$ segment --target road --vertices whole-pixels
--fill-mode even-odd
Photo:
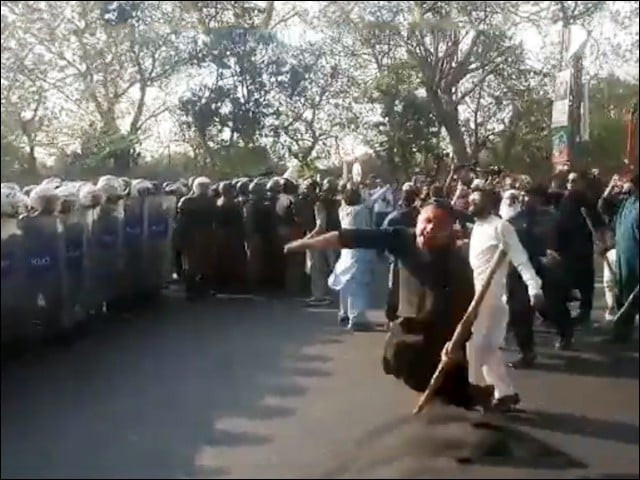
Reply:
[[[70,347],[47,352],[10,363],[2,370],[1,478],[284,478],[322,476],[353,450],[368,431],[394,422],[411,410],[417,396],[381,371],[380,358],[383,332],[347,333],[337,326],[335,309],[304,310],[297,301],[268,299],[249,300],[213,298],[191,305],[169,294],[145,314],[101,325],[93,334]],[[541,331],[540,363],[538,369],[513,373],[528,414],[512,419],[517,428],[575,460],[571,469],[469,465],[435,468],[430,477],[495,477],[638,478],[638,343],[628,350],[603,347],[594,342],[598,333],[580,333],[576,352],[558,354],[549,347],[552,339]],[[380,318],[379,311],[372,311],[371,318]]]

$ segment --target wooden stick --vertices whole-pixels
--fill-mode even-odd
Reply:
[[[636,301],[639,294],[639,288],[637,285],[634,290],[618,313],[613,321],[614,323],[620,318],[628,313],[628,310],[632,308],[634,301]]]
[[[497,271],[507,257],[507,251],[501,246],[494,256],[487,275],[482,285],[475,295],[465,314],[457,326],[451,340],[451,350],[456,351],[463,348],[468,338],[479,309],[489,289]],[[436,390],[438,389],[442,382],[449,363],[446,359],[441,359],[439,364],[426,390],[421,397],[413,412],[414,415],[420,413],[430,401],[434,398]]]

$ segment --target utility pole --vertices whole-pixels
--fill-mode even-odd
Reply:
[[[562,19],[561,54],[561,64],[563,69],[569,69],[570,73],[567,138],[568,159],[572,168],[577,169],[581,169],[585,167],[585,157],[584,144],[581,133],[582,121],[582,107],[584,100],[583,67],[584,49],[584,45],[579,48],[575,51],[571,52],[571,25],[569,16],[563,12]],[[588,111],[584,113],[588,116]],[[571,57],[568,55],[572,53]]]
[[[586,165],[585,146],[583,141],[581,132],[582,124],[582,105],[584,100],[583,69],[583,51],[581,48],[571,59],[571,66],[572,78],[570,92],[569,125],[570,126],[569,147],[570,162],[573,169],[584,169]],[[586,116],[589,112],[584,112]]]

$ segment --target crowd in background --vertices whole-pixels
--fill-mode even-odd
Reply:
[[[495,214],[512,222],[536,270],[543,279],[546,303],[546,320],[556,328],[559,349],[571,349],[574,325],[591,323],[595,277],[594,252],[604,260],[608,307],[607,318],[611,320],[631,295],[638,282],[637,175],[623,180],[615,175],[606,189],[596,173],[567,172],[556,176],[550,185],[533,184],[528,177],[494,170],[480,171],[470,166],[455,167],[445,181],[439,182],[417,177],[401,186],[388,184],[373,176],[359,183],[331,178],[300,180],[281,177],[243,178],[215,183],[205,177],[162,183],[106,176],[96,183],[63,181],[57,178],[45,180],[41,185],[21,188],[14,184],[2,184],[2,217],[57,215],[78,204],[88,208],[113,199],[162,195],[174,197],[177,205],[171,247],[175,276],[183,281],[189,301],[213,293],[308,295],[307,306],[330,305],[333,290],[339,292],[339,323],[357,331],[370,328],[363,314],[371,302],[369,297],[378,262],[389,263],[389,295],[386,308],[388,320],[393,322],[397,305],[398,261],[368,250],[315,251],[285,255],[283,249],[288,242],[346,228],[413,228],[422,205],[428,202],[447,202],[456,213],[456,233],[461,244],[468,238],[474,219],[467,214],[470,195],[478,189],[493,192]],[[535,359],[533,328],[534,315],[517,271],[513,270],[507,277],[511,326],[523,356],[515,365],[531,366]],[[637,307],[628,315],[615,320],[613,340],[629,340]],[[580,304],[579,313],[572,319],[567,303],[577,294]]]

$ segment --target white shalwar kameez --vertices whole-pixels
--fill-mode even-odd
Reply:
[[[508,319],[508,308],[506,302],[506,278],[510,262],[504,262],[497,272],[482,304],[479,309],[477,317],[472,329],[472,334],[467,344],[467,352],[469,381],[473,384],[482,385],[490,384],[494,386],[496,399],[516,393],[508,375],[505,361],[499,348],[505,338]],[[475,290],[479,290],[488,273],[493,259],[500,246],[506,249],[509,260],[516,268],[525,282],[531,299],[541,291],[542,282],[536,274],[525,250],[522,246],[512,225],[492,214],[488,218],[477,220],[471,233],[469,247],[469,260],[473,270]]]

